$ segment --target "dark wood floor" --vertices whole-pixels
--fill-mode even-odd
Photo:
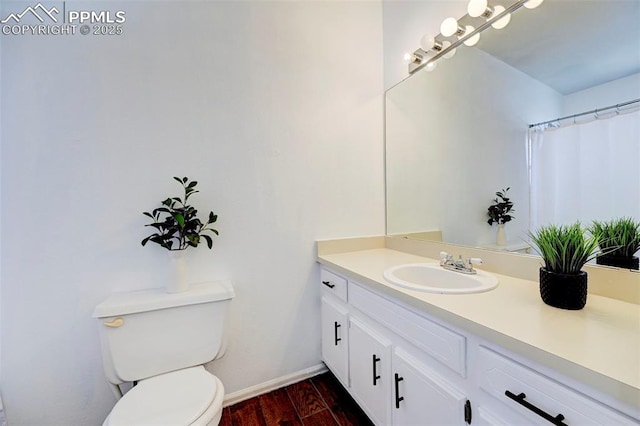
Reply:
[[[325,373],[315,377],[233,405],[224,409],[220,426],[240,426],[283,425],[325,426],[340,425],[367,426],[372,424],[367,417],[331,373]]]

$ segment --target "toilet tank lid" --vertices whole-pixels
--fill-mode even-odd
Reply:
[[[93,318],[103,318],[131,314],[175,307],[232,299],[235,295],[233,287],[229,279],[196,284],[192,284],[189,290],[181,293],[167,293],[164,288],[158,288],[114,294],[95,307],[93,314]]]

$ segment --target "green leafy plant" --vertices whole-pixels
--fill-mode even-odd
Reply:
[[[629,217],[625,217],[609,221],[594,221],[588,230],[596,237],[601,250],[609,256],[624,257],[632,258],[640,248],[640,221],[636,221]]]
[[[155,209],[151,212],[143,212],[144,215],[152,219],[153,223],[145,225],[154,228],[156,232],[141,241],[143,247],[150,241],[170,250],[183,250],[190,246],[196,248],[203,238],[211,250],[213,243],[212,236],[204,233],[209,232],[215,235],[219,234],[217,230],[209,226],[217,221],[217,216],[211,211],[205,224],[197,216],[197,209],[187,204],[189,197],[199,191],[195,189],[198,181],[191,181],[186,177],[174,177],[173,179],[180,183],[184,190],[184,198],[176,197],[168,198],[161,202],[162,206]]]
[[[598,241],[596,237],[591,235],[587,238],[579,222],[567,226],[565,225],[558,226],[554,225],[544,226],[535,232],[529,232],[529,236],[536,247],[534,247],[543,259],[546,271],[564,274],[579,274],[584,264],[592,260],[601,253],[598,247]]]
[[[487,223],[492,226],[493,223],[504,224],[516,218],[509,213],[516,211],[513,208],[513,204],[507,196],[507,191],[511,188],[508,187],[496,193],[496,198],[493,199],[494,204],[488,207],[487,215],[489,216]]]

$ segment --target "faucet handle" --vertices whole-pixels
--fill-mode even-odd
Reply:
[[[446,252],[442,251],[440,253],[440,265],[443,266],[449,261],[453,259],[453,256]]]
[[[468,258],[467,261],[469,264],[470,265],[475,264],[477,265],[482,264],[484,263],[482,259],[480,258]]]

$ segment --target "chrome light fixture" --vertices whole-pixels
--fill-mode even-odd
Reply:
[[[467,12],[470,17],[475,18],[481,17],[487,20],[492,20],[491,24],[492,28],[501,29],[507,26],[512,16],[508,13],[505,17],[498,20],[492,19],[496,16],[502,14],[506,9],[501,5],[489,6],[488,0],[470,0],[467,8]]]
[[[467,15],[457,20],[450,16],[441,23],[440,32],[437,36],[424,35],[420,41],[421,47],[412,53],[406,53],[405,60],[408,64],[409,74],[426,67],[430,70],[434,69],[437,61],[442,58],[451,58],[455,53],[457,48],[462,44],[472,46],[479,42],[481,32],[490,27],[500,30],[509,24],[512,13],[523,6],[531,10],[538,6],[545,0],[514,0],[508,7],[502,0],[499,4],[491,5],[489,0],[470,0],[467,9]]]

